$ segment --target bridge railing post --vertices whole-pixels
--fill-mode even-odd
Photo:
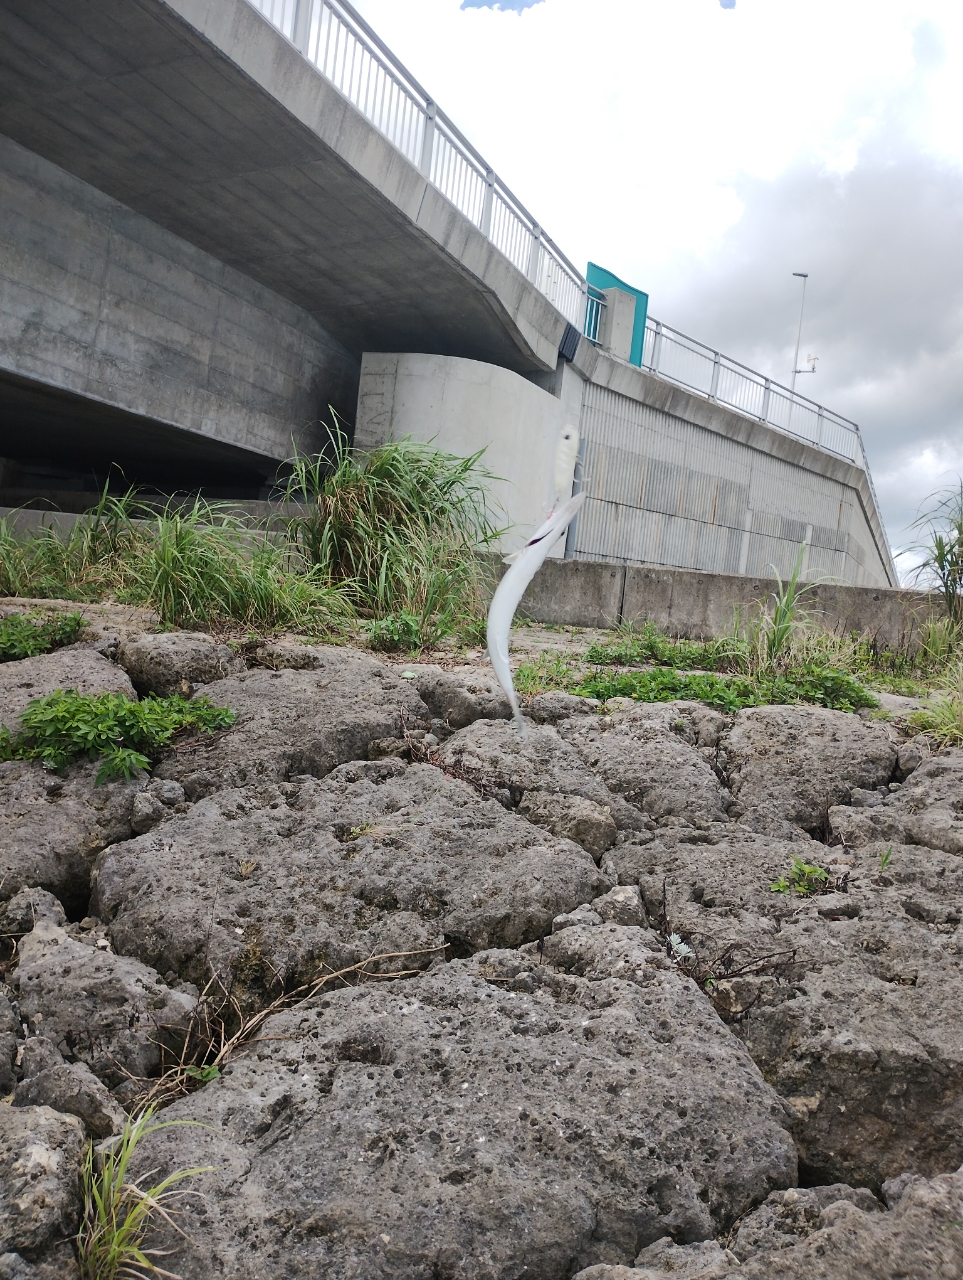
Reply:
[[[311,23],[314,0],[295,0],[292,39],[293,43],[304,56],[309,56],[309,46]]]
[[[527,277],[532,283],[537,285],[540,271],[542,246],[541,242],[542,232],[541,227],[537,224],[533,224],[532,231],[532,243]]]
[[[713,364],[710,387],[708,398],[714,401],[717,397],[721,366],[720,352],[713,352]]]
[[[424,176],[430,180],[431,176],[435,134],[437,107],[433,101],[429,100],[426,103],[426,114],[423,139],[420,169]]]
[[[480,230],[486,237],[490,237],[491,229],[495,182],[493,169],[488,168],[485,175],[485,191],[481,216]]]

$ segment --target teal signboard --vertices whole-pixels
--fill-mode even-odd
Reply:
[[[586,278],[588,285],[602,291],[612,288],[617,288],[637,298],[630,358],[630,363],[641,367],[642,362],[648,299],[647,293],[627,284],[612,273],[591,262],[587,266]]]

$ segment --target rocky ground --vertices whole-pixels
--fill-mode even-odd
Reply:
[[[529,736],[518,739],[502,695],[481,662],[392,663],[355,650],[282,641],[237,653],[207,635],[150,632],[148,617],[102,609],[82,645],[0,667],[0,720],[15,730],[28,699],[56,688],[205,695],[238,713],[231,730],[176,742],[149,776],[96,786],[93,763],[54,774],[31,762],[0,763],[0,924],[6,985],[0,988],[0,1280],[76,1276],[69,1237],[78,1229],[80,1165],[87,1142],[108,1142],[146,1097],[167,1103],[162,1118],[193,1122],[155,1132],[138,1152],[135,1174],[205,1166],[154,1245],[173,1250],[163,1264],[186,1279],[479,1280],[961,1280],[963,1262],[963,751],[936,752],[884,721],[809,707],[759,707],[729,717],[686,702],[606,710],[567,693],[528,700]],[[814,894],[772,891],[797,860],[826,872]],[[200,1079],[224,1037],[235,1037],[212,1080]]]

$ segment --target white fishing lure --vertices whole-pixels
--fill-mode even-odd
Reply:
[[[555,510],[524,547],[501,581],[496,590],[489,609],[487,623],[487,642],[489,656],[497,678],[511,705],[514,721],[521,737],[525,737],[527,732],[514,688],[509,659],[509,642],[510,630],[517,607],[527,587],[555,544],[574,518],[586,495],[580,492]]]

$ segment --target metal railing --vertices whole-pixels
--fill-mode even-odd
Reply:
[[[703,396],[840,456],[868,470],[860,430],[856,424],[658,321],[647,318],[642,367]]]
[[[249,0],[406,158],[492,242],[571,323],[581,328],[585,309],[586,284],[583,277],[464,136],[346,0]]]
[[[595,345],[601,345],[604,329],[604,314],[607,305],[604,292],[592,286],[587,286],[583,332],[584,336]]]

